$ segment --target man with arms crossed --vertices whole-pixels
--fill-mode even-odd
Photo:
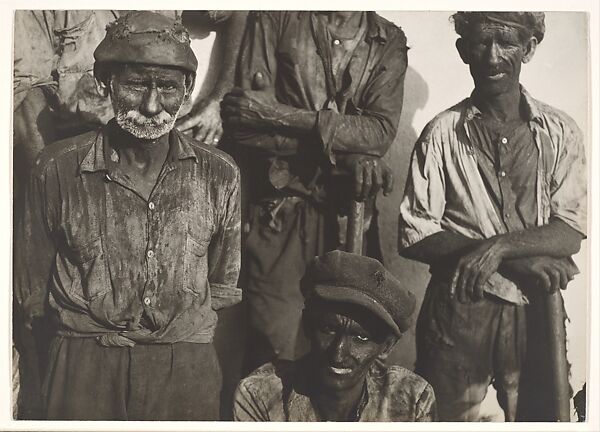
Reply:
[[[45,405],[48,419],[218,420],[221,376],[212,342],[217,316],[215,310],[237,303],[242,294],[236,287],[239,270],[239,173],[229,156],[173,130],[178,111],[192,92],[197,61],[191,49],[188,33],[180,23],[153,12],[133,12],[112,23],[94,54],[98,91],[110,97],[117,117],[100,130],[55,143],[43,150],[35,165],[26,196],[26,212],[17,229],[15,294],[28,322],[48,312],[57,323],[57,333],[51,345],[50,362],[45,384]]]
[[[415,147],[401,208],[400,229],[400,247],[404,256],[430,264],[431,277],[417,326],[417,371],[432,384],[437,397],[440,421],[476,420],[490,382],[494,384],[507,420],[551,420],[553,394],[549,387],[547,339],[548,330],[543,288],[549,291],[564,288],[577,271],[569,257],[578,251],[586,230],[586,177],[584,144],[578,126],[565,114],[531,97],[519,83],[521,65],[530,62],[545,32],[544,13],[514,12],[459,12],[453,16],[456,30],[459,35],[456,46],[463,62],[469,66],[475,87],[471,96],[440,114],[426,126]]]
[[[251,348],[249,366],[255,367],[274,358],[293,360],[305,352],[300,323],[303,297],[300,291],[300,281],[310,260],[324,252],[343,247],[346,230],[344,222],[351,199],[369,200],[365,206],[365,226],[374,228],[369,231],[366,254],[376,257],[381,255],[377,244],[375,214],[373,200],[379,189],[389,192],[392,186],[390,173],[381,158],[394,140],[402,106],[404,77],[407,65],[406,39],[401,29],[373,12],[351,11],[322,12],[300,11],[254,12],[249,14],[247,29],[240,51],[238,87],[223,98],[222,111],[225,133],[232,138],[229,143],[242,172],[244,195],[245,236],[244,249],[245,300],[249,310]],[[338,170],[350,173],[354,177],[336,175]]]

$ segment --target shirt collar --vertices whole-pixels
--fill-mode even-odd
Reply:
[[[367,25],[366,38],[368,40],[375,40],[383,43],[387,42],[388,38],[387,32],[384,26],[382,26],[375,12],[366,12]],[[321,12],[317,11],[316,14],[325,14],[328,12]]]
[[[108,144],[110,127],[117,127],[111,122],[106,126],[94,138],[91,146],[88,152],[80,164],[80,173],[91,173],[101,171],[109,171],[106,162],[107,152],[111,150]],[[191,139],[174,129],[170,133],[169,139],[170,143],[170,147],[167,159],[168,162],[173,163],[182,160],[193,158],[196,163],[198,163],[198,158],[191,144]]]
[[[388,38],[387,32],[384,26],[381,25],[377,16],[376,12],[367,12],[367,38],[372,40],[376,40],[382,43],[387,42]]]
[[[537,102],[522,85],[520,85],[521,99],[521,103],[524,109],[524,113],[526,117],[525,120],[530,121],[535,121],[541,124],[542,120],[540,110]],[[480,110],[475,105],[473,101],[473,94],[472,92],[467,101],[467,105],[465,111],[465,118],[467,122],[475,118],[480,118],[482,114]]]
[[[291,421],[317,421],[316,413],[305,386],[308,382],[302,370],[299,374],[300,380],[296,379],[294,383],[291,387],[289,395],[284,402]],[[366,389],[362,396],[363,399],[359,402],[360,407],[356,421],[360,421],[364,414],[373,404],[377,404],[381,391],[377,377],[385,373],[384,365],[376,360],[367,373],[366,378]],[[299,388],[303,389],[299,391],[295,391]]]

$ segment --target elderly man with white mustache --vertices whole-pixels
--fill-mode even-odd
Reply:
[[[15,294],[30,324],[37,317],[50,313],[57,327],[50,351],[50,364],[46,376],[44,400],[47,419],[160,420],[218,420],[221,374],[212,342],[217,319],[216,310],[237,303],[242,297],[237,285],[240,261],[239,172],[229,156],[172,129],[178,112],[193,90],[197,61],[191,49],[187,31],[178,21],[147,11],[127,14],[108,26],[106,36],[95,51],[95,75],[100,92],[110,96],[117,117],[102,129],[52,144],[43,150],[36,163],[27,191],[25,216],[16,228],[15,257]]]

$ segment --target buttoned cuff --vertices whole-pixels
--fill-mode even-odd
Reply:
[[[211,283],[210,287],[212,307],[215,310],[219,310],[228,307],[232,306],[240,302],[242,298],[242,290],[236,287],[227,285],[215,284]]]

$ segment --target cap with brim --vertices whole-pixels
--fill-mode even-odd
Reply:
[[[148,11],[136,11],[123,16],[107,26],[107,34],[95,50],[94,57],[97,62],[104,63],[129,63],[155,65],[180,68],[195,74],[198,62],[191,48],[189,34],[180,22],[160,14]]]
[[[314,294],[325,300],[348,303],[364,307],[384,321],[393,331],[397,336],[401,336],[402,332],[390,314],[378,301],[364,293],[350,288],[337,286],[325,285],[314,285]]]

